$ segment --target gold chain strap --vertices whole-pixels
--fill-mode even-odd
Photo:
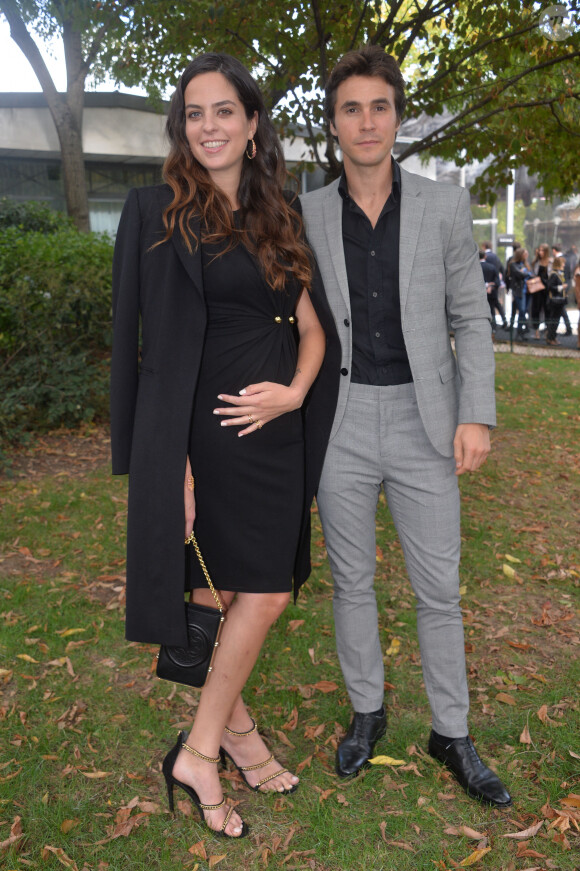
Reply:
[[[212,594],[221,613],[224,611],[224,607],[215,588],[214,587],[210,577],[194,533],[193,530],[189,537],[185,540],[185,544],[192,544],[195,550],[204,575]]]

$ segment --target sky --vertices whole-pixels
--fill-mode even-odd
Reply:
[[[0,92],[40,92],[41,88],[31,66],[20,49],[10,37],[10,29],[3,17],[0,21]],[[39,47],[58,90],[63,92],[66,88],[66,74],[61,40],[57,40],[49,46],[45,46],[35,37],[36,42]],[[104,91],[116,90],[114,82],[106,82],[97,86],[97,90]],[[118,89],[128,93],[145,94],[144,89],[119,87]],[[90,88],[90,80],[87,87]]]

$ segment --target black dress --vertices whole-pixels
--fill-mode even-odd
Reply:
[[[285,291],[275,291],[265,282],[254,259],[242,244],[216,258],[221,246],[202,244],[202,261],[208,322],[191,423],[189,456],[195,481],[196,517],[194,530],[214,586],[221,590],[251,592],[290,592],[300,532],[304,494],[304,445],[302,415],[299,409],[265,423],[261,429],[239,438],[243,426],[219,426],[225,417],[212,414],[215,407],[227,407],[217,394],[237,395],[242,388],[265,380],[289,385],[296,371],[297,343],[294,315],[300,288],[295,280],[288,281]],[[207,585],[192,547],[186,548],[189,589]]]

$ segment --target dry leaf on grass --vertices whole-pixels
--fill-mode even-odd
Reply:
[[[338,689],[338,685],[334,682],[325,680],[322,680],[312,685],[317,690],[323,693],[328,693],[336,691]]]
[[[375,765],[387,765],[395,767],[400,766],[405,764],[404,760],[395,759],[392,757],[385,755],[379,755],[368,760],[370,764]]]
[[[23,834],[20,816],[16,816],[13,821],[11,828],[9,837],[0,843],[0,855],[12,848],[18,851],[21,845],[18,843],[24,838]]]
[[[519,742],[523,744],[530,745],[532,744],[532,741],[528,726],[526,723],[519,738]]]
[[[495,697],[496,700],[509,705],[515,706],[517,703],[514,697],[509,694],[503,692],[499,692]]]
[[[482,857],[491,851],[491,847],[486,847],[481,849],[477,849],[459,863],[459,867],[467,867],[479,862]]]
[[[453,826],[448,826],[444,831],[446,834],[458,836],[464,836],[470,839],[479,840],[483,839],[486,835],[478,832],[465,825],[462,825],[457,827]]]
[[[220,855],[213,855],[209,857],[208,865],[210,869],[214,867],[225,858],[226,858],[227,854],[222,854]]]
[[[514,833],[506,833],[501,836],[505,838],[520,839],[524,839],[529,838],[535,836],[543,824],[543,820],[540,821],[523,831],[518,832]]]
[[[207,861],[207,853],[203,839],[192,845],[188,850],[188,852],[200,858],[205,861]]]
[[[61,825],[60,828],[63,834],[67,834],[80,823],[80,819],[65,819]]]
[[[68,868],[72,869],[72,871],[78,871],[78,865],[71,859],[67,855],[62,848],[58,848],[48,845],[44,845],[42,852],[42,859],[45,861],[49,859],[51,853],[56,857],[61,864]]]

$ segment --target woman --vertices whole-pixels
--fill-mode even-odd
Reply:
[[[531,311],[532,327],[535,331],[535,338],[539,340],[540,336],[539,327],[542,320],[547,321],[547,309],[548,301],[547,290],[550,262],[550,247],[546,244],[540,244],[536,250],[536,255],[533,262],[532,267],[534,274],[541,279],[544,288],[532,294]]]
[[[557,338],[557,330],[559,323],[564,311],[567,300],[567,285],[564,281],[565,258],[562,256],[558,256],[553,259],[552,270],[547,283],[548,305],[547,330],[546,345],[556,346],[560,344]]]
[[[528,260],[528,251],[522,247],[515,250],[512,260],[509,262],[509,270],[510,288],[512,292],[513,304],[518,313],[517,331],[516,336],[521,341],[527,341],[525,334],[526,326],[526,279],[533,277]]]
[[[209,829],[229,837],[245,836],[248,827],[223,799],[216,762],[229,757],[253,790],[291,793],[299,782],[270,755],[240,697],[269,628],[289,602],[293,574],[295,594],[309,573],[309,513],[331,425],[338,386],[340,351],[332,320],[303,237],[301,220],[282,193],[285,171],[281,148],[254,80],[238,61],[224,54],[206,54],[193,61],[184,72],[171,102],[167,123],[170,151],[164,167],[165,185],[130,192],[118,232],[114,265],[114,332],[111,417],[114,473],[130,473],[127,560],[127,638],[133,640],[186,647],[184,589],[192,591],[193,600],[211,607],[215,604],[201,572],[184,551],[183,537],[194,527],[209,572],[228,610],[210,678],[202,690],[194,724],[166,756],[163,767],[172,808],[174,785],[188,793]],[[138,366],[139,315],[141,319],[141,360]]]

